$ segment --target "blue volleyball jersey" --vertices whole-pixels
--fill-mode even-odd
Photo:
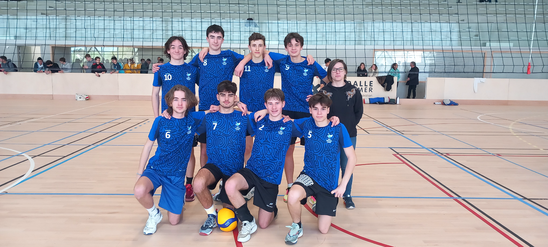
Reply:
[[[259,63],[254,63],[253,61],[249,61],[244,67],[244,71],[240,79],[240,88],[239,92],[240,96],[240,101],[246,104],[249,111],[253,112],[265,109],[264,95],[267,90],[273,88],[275,72],[279,72],[276,65],[269,69],[263,61]]]
[[[244,157],[246,145],[246,132],[252,133],[251,127],[247,116],[242,116],[242,112],[238,111],[234,111],[233,113],[225,114],[218,112],[207,114],[197,130],[198,134],[207,133],[207,153],[208,159],[207,163],[211,163],[219,167],[223,174],[231,177],[234,173],[243,168],[244,162]]]
[[[342,123],[331,128],[331,123],[324,127],[318,127],[315,123],[314,118],[295,119],[295,124],[300,128],[305,140],[305,145],[304,166],[303,171],[317,182],[321,186],[329,191],[336,189],[338,184],[340,165],[340,147],[346,148],[353,146],[346,128]]]
[[[154,156],[150,158],[146,169],[151,169],[164,176],[177,176],[181,177],[185,175],[197,127],[201,124],[201,120],[204,118],[205,112],[190,112],[187,117],[180,119],[172,118],[168,119],[161,116],[156,118],[150,131],[148,138],[152,141],[157,141],[158,145]]]
[[[226,80],[232,81],[235,68],[244,56],[230,50],[226,50],[217,55],[213,55],[207,54],[203,62],[200,61],[198,53],[189,64],[196,67],[199,67],[200,71],[199,86],[199,110],[209,110],[211,105],[220,105],[216,97],[217,93],[217,87],[219,83]]]
[[[254,113],[249,115],[249,117],[255,134],[255,138],[251,156],[247,163],[246,167],[253,172],[260,178],[267,182],[280,185],[284,168],[286,154],[292,137],[297,137],[301,135],[301,132],[297,126],[291,121],[284,123],[282,119],[278,121],[271,121],[268,114],[258,122],[254,122]]]
[[[199,77],[198,69],[195,67],[188,64],[176,65],[172,65],[171,63],[167,63],[159,66],[159,70],[154,74],[153,86],[157,87],[161,87],[162,95],[161,106],[162,112],[166,110],[168,106],[164,98],[167,93],[172,87],[179,84],[188,87],[194,95],[196,89],[195,85],[197,84]]]
[[[316,62],[312,65],[308,65],[307,59],[300,63],[292,63],[290,56],[270,52],[269,54],[279,69],[281,76],[282,91],[284,92],[286,104],[285,105],[284,110],[309,113],[309,108],[308,103],[306,100],[307,96],[313,94],[313,84],[314,76],[318,76],[322,80],[327,74],[320,64]]]

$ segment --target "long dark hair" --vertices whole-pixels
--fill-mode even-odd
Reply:
[[[394,67],[398,65],[397,63],[393,63],[391,66],[392,69],[396,70],[397,68]]]
[[[173,115],[173,107],[174,93],[177,91],[183,91],[185,94],[185,96],[187,104],[187,109],[185,112],[184,117],[188,116],[189,110],[190,109],[194,108],[198,103],[196,96],[192,93],[188,87],[177,84],[170,89],[168,93],[166,93],[165,98],[164,98],[168,105],[168,109],[167,110],[170,115]]]

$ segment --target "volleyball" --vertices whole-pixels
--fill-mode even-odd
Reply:
[[[238,220],[235,215],[234,211],[228,208],[222,208],[222,209],[218,211],[217,218],[217,223],[220,229],[221,230],[227,232],[234,230],[237,226],[237,222]]]

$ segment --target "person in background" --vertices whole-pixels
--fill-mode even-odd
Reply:
[[[72,65],[71,63],[67,63],[65,58],[63,57],[62,56],[59,60],[59,61],[61,65],[59,66],[61,70],[60,69],[59,73],[71,73],[72,69]]]
[[[149,71],[153,70],[152,69],[151,63],[151,59],[147,59],[146,61],[148,65]]]
[[[0,56],[1,67],[0,71],[7,75],[9,71],[10,72],[18,72],[17,67],[14,63],[13,64],[9,58],[8,60],[6,56]]]
[[[52,60],[47,60],[45,63],[45,65],[46,69],[45,74],[57,73],[61,71],[61,69],[58,64],[51,61]]]
[[[111,69],[110,74],[117,73],[119,73],[122,68],[121,64],[117,62],[119,61],[117,59],[114,55],[111,59]]]
[[[45,72],[45,68],[46,69],[44,65],[43,59],[40,57],[38,57],[37,62],[34,63],[34,66],[33,71],[37,73],[41,73]]]
[[[368,76],[371,77],[377,77],[378,75],[378,68],[376,64],[374,64],[367,70],[368,72]]]
[[[328,68],[331,61],[331,60],[330,58],[326,58],[324,61],[325,65],[324,64],[323,69],[327,71]]]
[[[357,69],[357,71],[356,72],[358,77],[366,77],[368,76],[368,72],[364,63],[362,62]]]
[[[385,89],[386,91],[390,91],[394,83],[398,83],[400,75],[400,71],[398,69],[398,65],[397,63],[393,63],[390,70],[389,71],[387,77],[386,75],[385,84],[386,84]]]
[[[100,77],[100,74],[105,74],[107,70],[106,69],[103,63],[101,63],[101,59],[100,57],[96,57],[95,59],[95,63],[92,64],[92,72],[98,77]]]
[[[413,99],[417,98],[416,97],[416,88],[419,83],[419,77],[418,79],[419,74],[419,70],[416,66],[416,64],[413,60],[410,64],[411,69],[409,71],[407,80],[406,85],[408,85],[408,89],[407,98],[410,98],[411,92],[413,93]]]
[[[84,61],[84,63],[82,67],[85,71],[85,73],[92,73],[91,68],[94,62],[93,61],[90,54],[86,54],[85,57],[86,61]]]
[[[140,69],[140,73],[143,74],[147,74],[149,69],[149,64],[147,63],[145,59],[141,59],[140,62],[141,60]]]

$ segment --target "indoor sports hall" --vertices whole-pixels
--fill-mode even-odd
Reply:
[[[299,32],[304,38],[303,56],[310,55],[322,66],[326,58],[344,60],[348,66],[346,79],[359,90],[363,98],[363,113],[358,128],[352,196],[356,208],[349,210],[340,199],[328,234],[318,232],[318,219],[309,202],[302,207],[303,234],[297,246],[548,246],[548,81],[548,29],[546,25],[547,3],[540,0],[454,0],[272,1],[211,0],[207,1],[133,0],[0,1],[0,56],[4,56],[0,76],[0,246],[259,246],[282,246],[292,220],[283,198],[287,184],[285,175],[279,187],[277,218],[265,229],[258,229],[247,243],[237,242],[238,229],[227,233],[216,228],[209,237],[197,234],[207,215],[198,200],[184,203],[182,223],[169,225],[166,210],[155,234],[143,235],[147,212],[133,196],[140,156],[154,121],[151,100],[154,76],[151,66],[161,58],[168,62],[164,49],[165,40],[174,35],[184,36],[190,47],[187,63],[208,44],[205,37],[208,26],[218,23],[225,29],[223,48],[245,55],[249,53],[248,36],[256,31],[266,36],[266,49],[286,55],[283,38],[290,32]],[[113,56],[129,68],[122,73],[86,73],[86,55],[98,57],[108,70]],[[407,81],[412,61],[420,69],[415,98],[409,98]],[[294,153],[296,177],[303,167],[304,147],[297,144]],[[396,62],[399,66],[392,89],[387,90],[385,79]],[[367,69],[376,63],[378,73],[360,77],[357,69],[363,61]],[[38,58],[47,66],[51,62],[59,65],[65,73],[54,73],[50,66],[42,71]],[[258,209],[250,200],[247,205],[256,218]],[[274,80],[274,87],[283,87],[278,73]],[[161,188],[153,198],[157,206]],[[152,60],[148,69],[144,69],[147,58]],[[142,67],[132,67],[130,59]],[[239,76],[232,79],[239,85]],[[223,206],[216,201],[216,210]]]

